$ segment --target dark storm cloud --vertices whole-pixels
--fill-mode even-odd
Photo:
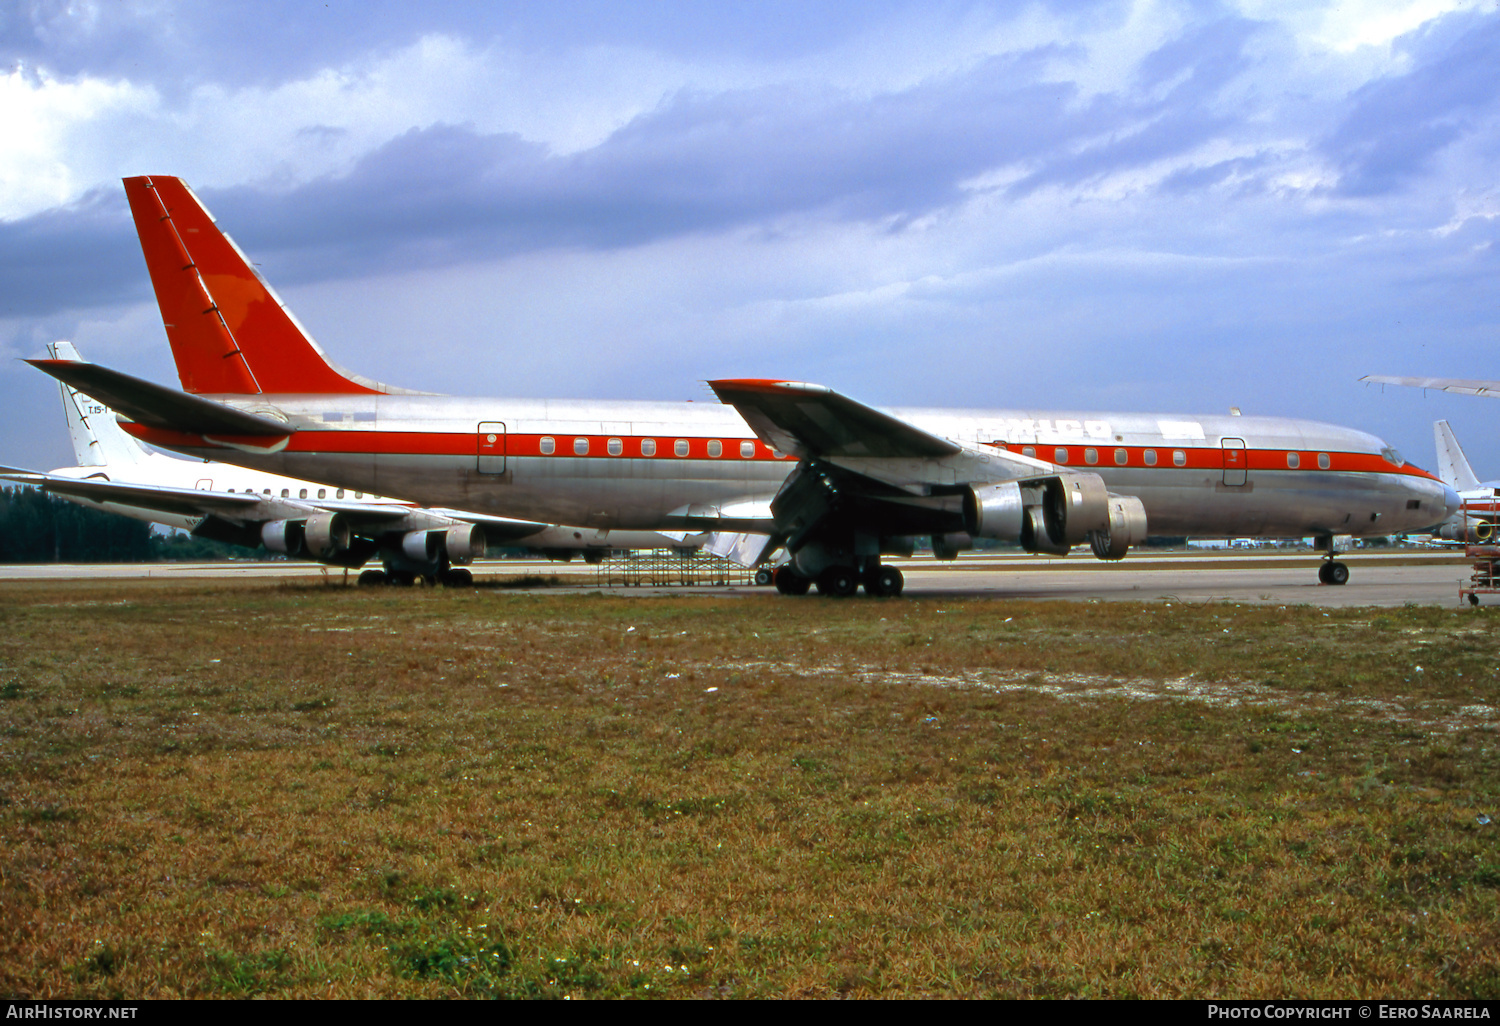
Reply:
[[[732,54],[760,59],[792,58],[825,50],[883,20],[925,7],[903,0],[865,0],[853,10],[846,0],[762,0],[754,4],[707,4],[677,0],[575,0],[561,5],[523,0],[416,4],[401,0],[258,0],[254,3],[210,3],[155,0],[14,0],[0,7],[0,66],[22,63],[63,77],[85,73],[151,83],[168,96],[210,81],[223,86],[271,85],[408,45],[425,34],[441,33],[483,46],[494,40],[535,52],[589,45],[633,46],[686,56]]]
[[[919,216],[962,199],[964,180],[1009,162],[1043,162],[1078,138],[1098,135],[1120,111],[1099,102],[1074,109],[1072,85],[1039,80],[1044,51],[1016,57],[990,59],[964,76],[866,100],[778,87],[706,95],[680,94],[588,151],[561,157],[512,135],[486,135],[452,125],[412,130],[362,160],[349,175],[273,194],[247,186],[204,195],[218,217],[248,251],[278,253],[284,271],[305,280],[487,258],[547,247],[610,248],[808,213],[860,220]]]
[[[1078,55],[1054,47],[985,60],[965,73],[865,99],[807,86],[779,86],[710,93],[681,92],[588,150],[562,156],[512,134],[485,134],[457,125],[410,130],[360,160],[347,175],[314,181],[289,190],[249,185],[200,192],[216,218],[280,283],[297,283],[467,262],[546,248],[612,248],[745,225],[768,225],[791,215],[900,223],[962,201],[967,179],[1009,164],[1037,168],[1017,189],[1084,180],[1181,153],[1224,128],[1224,120],[1205,113],[1206,101],[1243,66],[1250,24],[1224,20],[1152,55],[1143,72],[1143,100],[1111,95],[1079,103],[1074,85],[1048,77],[1049,61]],[[143,293],[144,278],[117,187],[73,206],[0,225],[0,259],[10,272],[0,309],[13,316],[111,302]]]
[[[1416,65],[1409,72],[1370,83],[1352,94],[1350,110],[1322,147],[1341,169],[1339,191],[1347,195],[1370,196],[1402,188],[1428,169],[1437,153],[1466,135],[1480,117],[1500,112],[1500,12],[1486,15],[1452,14],[1402,41]]]
[[[75,203],[23,219],[0,223],[0,318],[43,315],[74,307],[93,306],[146,298],[151,294],[123,192],[119,187],[92,190]]]

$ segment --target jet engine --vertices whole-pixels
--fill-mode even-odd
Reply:
[[[323,513],[301,520],[280,520],[268,522],[262,525],[260,537],[266,548],[272,552],[327,561],[349,550],[353,540],[351,530],[341,513]]]
[[[301,521],[278,520],[265,523],[261,529],[261,539],[268,551],[289,555],[297,555],[301,553],[303,545],[303,530]]]
[[[437,561],[442,536],[438,531],[419,530],[407,533],[401,540],[401,551],[408,559],[418,563],[433,563]]]
[[[1015,541],[1029,552],[1046,552],[1063,555],[1096,532],[1109,532],[1111,528],[1110,497],[1102,479],[1097,474],[1079,473],[1022,481],[969,486],[964,498],[966,526],[968,535]],[[1144,532],[1144,514],[1142,509],[1141,525]]]
[[[1462,542],[1488,543],[1494,540],[1497,533],[1496,524],[1490,521],[1470,517],[1466,528],[1463,516],[1456,516],[1445,522],[1434,532],[1435,536],[1446,540]]]
[[[1147,523],[1144,507],[1140,499],[1130,496],[1119,496],[1111,494],[1108,498],[1108,511],[1109,523],[1107,527],[1090,532],[1089,538],[1093,554],[1100,560],[1118,560],[1124,557],[1128,548],[1145,540]]]
[[[338,513],[325,513],[308,518],[303,525],[303,540],[308,553],[315,559],[323,560],[332,558],[349,548],[351,540],[351,531],[343,515]]]
[[[485,553],[485,535],[477,525],[467,524],[450,527],[443,535],[443,547],[450,561],[456,563],[465,563]]]

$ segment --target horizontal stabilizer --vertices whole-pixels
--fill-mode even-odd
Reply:
[[[296,430],[286,423],[238,410],[221,403],[180,392],[91,363],[62,360],[27,360],[30,364],[143,425],[201,435],[279,437],[289,436]]]
[[[734,379],[707,382],[722,402],[734,407],[766,445],[801,458],[916,457],[945,457],[961,452],[961,447],[949,440],[928,433],[906,422],[819,385],[796,382],[755,379]]]

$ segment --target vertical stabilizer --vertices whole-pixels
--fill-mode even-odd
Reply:
[[[1438,475],[1447,484],[1460,493],[1480,488],[1480,484],[1447,421],[1439,420],[1434,424]]]
[[[78,465],[88,467],[110,467],[142,463],[148,455],[136,440],[124,432],[110,409],[84,395],[65,383],[60,383],[60,387],[65,418]],[[48,345],[49,354],[55,359],[83,362],[70,342],[58,341]]]
[[[228,394],[299,393],[378,393],[392,390],[336,369],[228,236],[222,232],[201,202],[180,179],[161,175],[124,178],[124,185],[183,389],[191,393]]]

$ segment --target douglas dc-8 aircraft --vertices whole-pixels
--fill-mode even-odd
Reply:
[[[405,496],[421,503],[590,527],[713,531],[713,549],[754,565],[782,546],[790,556],[774,577],[782,593],[804,594],[813,581],[826,594],[899,594],[903,578],[880,555],[911,552],[916,536],[930,536],[937,555],[951,556],[977,538],[1004,539],[1031,551],[1063,554],[1085,542],[1100,559],[1117,559],[1148,534],[1204,536],[1317,536],[1329,553],[1319,578],[1343,584],[1348,568],[1332,559],[1334,535],[1386,535],[1436,525],[1458,506],[1456,494],[1370,434],[1325,424],[1277,418],[985,410],[876,410],[818,385],[774,380],[709,381],[723,404],[454,398],[396,389],[344,371],[331,363],[185,185],[174,177],[127,178],[124,182],[184,393],[86,363],[31,362],[130,417],[127,431],[156,446],[360,490]]]
[[[567,558],[580,549],[588,556],[614,548],[662,548],[702,543],[648,532],[614,532],[545,525],[447,510],[417,508],[411,502],[320,485],[223,463],[173,458],[148,451],[120,428],[111,410],[62,383],[63,409],[78,465],[43,474],[0,466],[0,478],[33,485],[81,504],[252,548],[263,544],[271,551],[355,569],[376,555],[385,568],[363,572],[359,582],[411,584],[418,576],[456,586],[471,583],[470,572],[461,565],[482,552],[486,536],[506,544],[541,550],[553,558]],[[47,347],[55,359],[77,361],[80,357],[69,342],[56,342]]]

